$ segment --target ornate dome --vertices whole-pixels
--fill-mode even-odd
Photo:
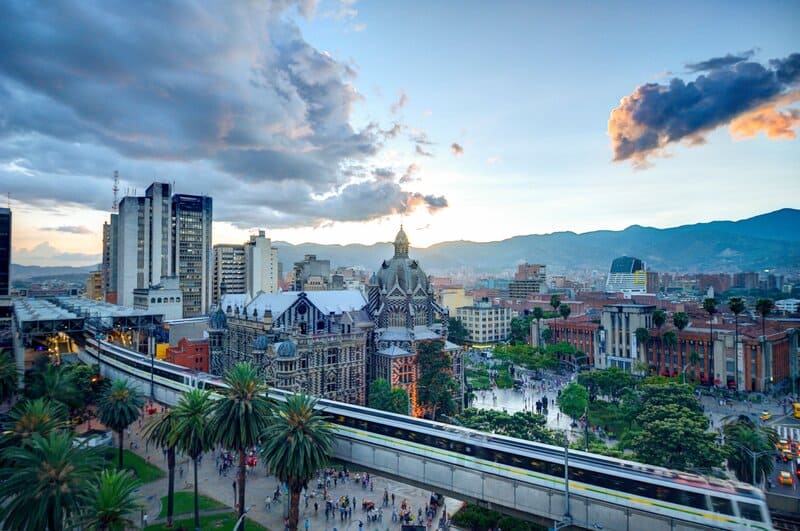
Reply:
[[[408,258],[409,241],[401,225],[394,244],[395,254],[391,260],[383,262],[380,269],[377,273],[377,284],[388,292],[398,285],[404,293],[414,293],[420,285],[426,293],[430,290],[427,276],[416,260]]]
[[[209,329],[216,330],[221,330],[227,328],[227,320],[225,312],[224,313],[221,308],[211,313],[209,320]]]
[[[297,349],[296,344],[291,341],[283,341],[285,342],[276,343],[274,347],[278,357],[288,358],[296,356]]]
[[[260,335],[255,339],[253,348],[256,350],[264,351],[268,348],[269,344],[269,338],[264,335]]]

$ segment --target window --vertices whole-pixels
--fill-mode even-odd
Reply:
[[[712,509],[716,512],[721,513],[729,515],[734,515],[731,500],[724,498],[717,497],[711,496]]]
[[[738,504],[741,517],[749,520],[758,521],[763,521],[762,518],[760,507],[757,505],[740,501],[739,500]]]

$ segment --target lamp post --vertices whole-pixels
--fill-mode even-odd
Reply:
[[[564,475],[565,497],[564,506],[564,514],[561,520],[554,525],[553,530],[556,531],[563,528],[571,526],[573,522],[570,512],[569,493],[569,441],[568,436],[565,432],[564,439],[564,454],[565,458]]]
[[[241,524],[246,515],[252,507],[252,505],[247,507],[246,507],[243,513],[239,518],[235,524],[232,530],[233,531],[237,531],[237,530]]]
[[[750,449],[740,444],[736,443],[729,443],[737,448],[744,451],[751,456],[752,460],[752,482],[753,486],[756,486],[756,462],[757,458],[764,455],[773,454],[775,450],[767,450],[758,452],[754,452]]]

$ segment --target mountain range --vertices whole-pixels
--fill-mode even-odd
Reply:
[[[716,221],[662,229],[634,225],[620,231],[603,230],[584,233],[560,232],[542,235],[527,235],[491,242],[452,241],[439,243],[426,248],[411,248],[410,255],[418,260],[427,273],[440,275],[466,271],[482,274],[494,274],[513,270],[522,262],[546,264],[551,273],[585,270],[607,271],[613,258],[625,255],[634,256],[645,261],[649,269],[656,271],[691,272],[721,272],[758,271],[766,269],[800,269],[800,210],[788,208],[737,221]],[[377,269],[383,260],[391,258],[393,251],[392,243],[333,245],[306,243],[295,245],[284,242],[275,242],[286,273],[294,262],[301,261],[306,254],[314,254],[319,259],[330,259],[332,266],[360,266],[370,271]],[[98,266],[74,267],[20,266],[12,263],[12,277],[17,279],[88,272]]]

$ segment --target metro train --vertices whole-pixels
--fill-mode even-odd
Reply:
[[[728,529],[756,529],[768,531],[773,529],[763,493],[747,484],[675,471],[634,462],[571,450],[569,454],[569,487],[575,494],[591,499],[628,507],[700,526]],[[328,400],[321,399],[317,402],[340,436],[356,441],[368,438],[371,444],[418,455],[428,455],[438,460],[460,465],[468,464],[470,469],[506,478],[513,475],[516,480],[540,486],[564,489],[564,449],[559,447],[496,435],[460,427]],[[177,391],[199,388],[221,394],[225,386],[220,378],[156,360],[153,367],[154,382]],[[99,349],[103,361],[124,373],[146,381],[150,379],[150,358],[104,341],[87,338],[86,352],[97,359]],[[269,394],[274,400],[284,399],[288,392],[271,388]]]

